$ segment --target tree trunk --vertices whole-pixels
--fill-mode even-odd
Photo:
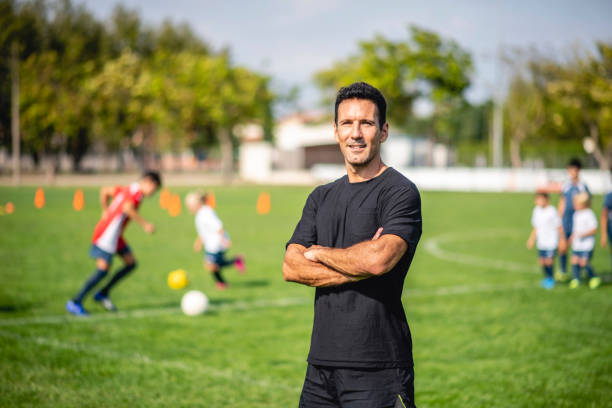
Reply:
[[[593,155],[597,161],[601,170],[608,171],[610,167],[609,161],[607,156],[602,152],[599,141],[599,131],[597,125],[594,123],[589,123],[589,129],[590,137],[594,143]]]
[[[233,171],[233,148],[229,130],[225,128],[221,128],[218,133],[221,150],[222,171],[224,179],[228,181],[231,179]]]
[[[518,168],[522,167],[522,163],[520,147],[523,139],[522,135],[518,134],[516,131],[511,138],[510,143],[510,152],[512,167],[514,168]]]
[[[72,170],[77,173],[81,171],[81,162],[84,156],[87,151],[89,143],[88,132],[87,128],[80,128],[78,132],[76,137],[72,140],[70,152],[72,161]],[[119,152],[119,157],[121,157],[121,152]]]
[[[20,182],[20,136],[19,87],[18,49],[18,44],[14,41],[11,48],[11,59],[10,63],[11,79],[11,123],[13,167],[13,183],[17,186]]]

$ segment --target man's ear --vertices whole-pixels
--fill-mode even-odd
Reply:
[[[334,138],[337,143],[341,143],[340,142],[338,135],[337,123],[335,121],[333,124],[334,134]]]
[[[384,123],[381,129],[381,137],[380,142],[383,143],[387,140],[389,127],[388,123]]]

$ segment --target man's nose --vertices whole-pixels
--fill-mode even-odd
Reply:
[[[362,137],[362,133],[360,124],[358,122],[352,125],[351,137],[354,138],[360,138]]]

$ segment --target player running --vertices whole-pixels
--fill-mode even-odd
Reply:
[[[110,290],[136,267],[136,260],[130,248],[123,238],[123,232],[130,218],[140,224],[146,233],[150,234],[154,232],[154,225],[139,215],[138,209],[143,199],[153,194],[161,185],[160,175],[156,172],[150,171],[145,173],[139,181],[127,186],[105,187],[100,190],[100,200],[103,211],[102,217],[94,229],[89,255],[96,260],[96,270],[85,283],[79,292],[66,303],[66,310],[73,315],[84,316],[89,314],[82,304],[85,297],[108,273],[113,256],[117,254],[121,257],[124,263],[123,268],[119,269],[107,284],[94,295],[94,300],[100,303],[107,311],[117,311],[116,307],[109,297]]]
[[[582,167],[581,162],[577,159],[573,159],[568,163],[567,170],[569,180],[563,186],[561,191],[562,195],[558,205],[558,212],[561,217],[564,231],[567,239],[572,234],[573,228],[573,218],[574,212],[573,201],[573,197],[580,193],[585,192],[590,196],[590,192],[586,184],[580,180],[580,171]],[[560,250],[560,272],[555,274],[556,281],[567,281],[567,250]]]
[[[231,259],[225,259],[226,250],[231,246],[231,242],[227,233],[223,228],[223,224],[213,209],[207,203],[205,194],[198,192],[191,192],[186,197],[185,202],[190,212],[195,215],[195,225],[198,235],[194,243],[194,251],[201,252],[204,245],[204,268],[211,273],[215,280],[217,289],[222,290],[226,289],[228,285],[221,274],[221,270],[227,266],[233,265],[240,273],[244,273],[246,269],[244,259],[241,255]]]

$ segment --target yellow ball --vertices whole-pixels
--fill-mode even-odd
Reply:
[[[184,270],[178,269],[169,273],[168,278],[168,283],[169,287],[176,290],[181,289],[187,286],[188,282],[187,276]]]

